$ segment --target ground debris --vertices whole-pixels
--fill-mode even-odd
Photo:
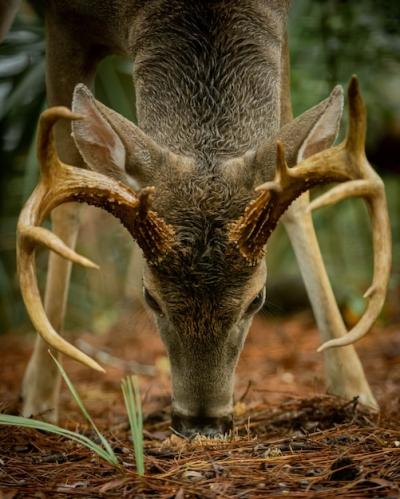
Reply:
[[[330,480],[337,481],[350,481],[355,479],[362,471],[362,467],[356,465],[352,458],[348,457],[344,457],[342,458],[338,458],[331,466],[332,473],[330,476]]]
[[[97,497],[126,497],[153,494],[160,498],[175,497],[214,497],[225,494],[235,497],[263,497],[294,494],[298,497],[310,497],[306,494],[322,494],[326,497],[343,494],[347,497],[394,496],[400,492],[400,448],[394,444],[400,439],[400,431],[394,429],[382,418],[374,422],[352,414],[340,424],[332,423],[331,427],[301,435],[286,436],[288,425],[279,437],[268,435],[266,429],[274,425],[275,418],[287,418],[288,404],[298,415],[305,406],[318,405],[325,427],[328,416],[336,405],[340,411],[341,402],[334,398],[325,396],[287,401],[281,407],[275,406],[268,412],[263,404],[257,409],[253,407],[252,414],[257,424],[251,425],[251,435],[244,424],[238,427],[238,435],[218,441],[203,438],[187,441],[172,434],[163,442],[146,437],[146,476],[140,479],[134,472],[133,457],[129,455],[129,432],[125,431],[115,435],[107,435],[115,447],[126,449],[123,454],[125,465],[120,469],[113,468],[77,445],[65,452],[65,439],[26,429],[0,427],[1,457],[0,485],[3,495],[18,492],[10,497],[35,497],[36,491],[40,491],[48,497],[70,497],[74,496]],[[15,441],[27,443],[16,445]]]
[[[309,360],[319,340],[293,322],[280,323],[275,336],[272,328],[265,346],[265,327],[256,322],[239,367],[238,401],[236,405],[236,430],[227,438],[182,438],[171,431],[168,410],[169,379],[167,373],[141,378],[145,421],[145,457],[146,473],[143,478],[136,475],[130,435],[119,387],[124,372],[120,368],[111,369],[103,380],[74,363],[66,360],[66,367],[94,418],[109,440],[122,464],[120,468],[112,467],[83,447],[57,436],[21,428],[0,426],[0,499],[61,498],[79,497],[92,498],[140,498],[152,496],[162,499],[220,498],[311,497],[329,498],[400,497],[400,430],[398,425],[400,372],[392,358],[386,355],[385,335],[371,343],[374,355],[366,356],[366,365],[383,409],[379,416],[362,407],[357,399],[348,402],[313,391],[321,360]],[[95,347],[122,358],[131,356],[144,365],[149,365],[164,354],[159,340],[149,340],[149,332],[144,328],[136,337],[110,334],[116,345],[109,344],[107,337],[95,338]],[[16,396],[29,350],[24,342],[10,337],[0,369],[0,396],[5,413]],[[62,426],[94,437],[65,390],[62,394]],[[289,363],[282,342],[282,328],[288,330],[301,350]],[[288,391],[287,376],[283,378],[279,367],[281,359],[286,366],[297,373]],[[384,366],[390,361],[390,379]]]

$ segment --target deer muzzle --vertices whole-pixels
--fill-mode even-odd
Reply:
[[[215,358],[199,359],[197,363],[192,357],[191,362],[175,363],[171,357],[172,379],[172,427],[178,432],[188,436],[199,434],[214,436],[226,434],[232,429],[233,421],[233,390],[235,365],[222,356],[217,363]]]
[[[218,417],[196,416],[186,416],[178,413],[173,410],[171,416],[172,427],[179,433],[187,437],[191,437],[199,434],[211,437],[218,437],[229,433],[233,428],[233,414],[229,414],[225,416]]]

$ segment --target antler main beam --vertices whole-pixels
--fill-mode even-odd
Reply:
[[[154,264],[158,263],[169,250],[173,243],[174,230],[151,209],[151,196],[155,188],[145,188],[138,194],[122,183],[102,174],[65,164],[58,158],[53,135],[53,128],[58,119],[78,120],[84,118],[63,107],[55,107],[47,110],[40,116],[38,139],[38,157],[41,167],[41,180],[25,205],[20,215],[17,228],[17,247],[18,269],[21,290],[26,307],[34,326],[37,331],[50,346],[93,369],[104,371],[99,364],[65,340],[54,330],[45,313],[37,284],[35,258],[35,249],[38,244],[45,246],[68,260],[90,268],[99,268],[94,263],[74,251],[52,232],[39,226],[54,208],[63,203],[73,201],[84,202],[104,209],[117,217],[141,246],[147,259]]]
[[[366,121],[366,108],[361,95],[357,78],[353,75],[348,89],[349,121],[347,136],[341,144],[312,155],[292,168],[288,167],[285,158],[283,145],[278,142],[276,171],[274,180],[261,185],[256,190],[261,194],[247,206],[243,216],[232,225],[229,234],[230,238],[238,247],[242,255],[249,264],[253,265],[263,257],[265,244],[281,216],[295,199],[304,192],[317,185],[335,182],[344,182],[313,201],[310,206],[311,210],[335,203],[348,197],[362,196],[368,205],[372,223],[374,258],[374,268],[372,284],[364,296],[369,300],[365,311],[359,322],[346,336],[328,341],[319,347],[319,352],[329,348],[347,345],[355,342],[367,333],[376,319],[382,308],[389,279],[391,263],[391,234],[384,186],[383,182],[369,163],[365,154]]]

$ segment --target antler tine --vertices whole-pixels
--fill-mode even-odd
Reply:
[[[365,103],[360,91],[359,82],[357,77],[353,74],[348,89],[349,122],[346,140],[346,146],[347,150],[358,156],[365,156],[365,145],[367,122],[367,116]]]
[[[57,106],[48,109],[43,112],[39,118],[37,146],[37,154],[41,169],[42,176],[47,176],[51,174],[52,169],[55,169],[62,164],[58,157],[54,139],[53,128],[56,122],[61,119],[74,120],[79,120],[83,119],[83,116],[79,114],[71,112],[68,108],[61,106]]]
[[[17,248],[18,270],[22,295],[28,312],[37,331],[50,346],[95,370],[104,371],[100,365],[59,336],[50,323],[44,309],[37,284],[35,262],[35,249],[38,244],[43,245],[65,258],[90,268],[99,268],[94,263],[72,250],[57,235],[39,226],[49,213],[60,204],[71,201],[84,202],[105,209],[117,217],[140,244],[146,237],[146,230],[154,229],[153,238],[158,246],[147,255],[151,261],[158,261],[161,257],[157,250],[166,252],[172,244],[173,231],[152,209],[148,198],[153,188],[147,188],[140,198],[147,200],[142,206],[137,194],[127,186],[111,178],[98,173],[64,164],[58,157],[53,136],[54,124],[61,118],[71,120],[82,119],[80,115],[75,114],[63,107],[54,107],[42,113],[39,124],[38,147],[38,156],[41,167],[41,180],[21,211],[17,229]]]

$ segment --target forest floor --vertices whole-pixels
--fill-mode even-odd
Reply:
[[[181,438],[171,431],[169,412],[170,383],[168,362],[161,341],[145,315],[138,319],[127,316],[105,335],[98,336],[82,333],[76,343],[99,352],[108,373],[100,375],[66,359],[64,365],[95,421],[110,441],[123,466],[115,469],[88,450],[69,440],[37,431],[12,427],[0,427],[0,499],[28,498],[109,497],[205,498],[308,497],[394,497],[400,497],[400,325],[377,327],[357,346],[369,380],[382,409],[380,415],[370,413],[356,401],[347,402],[324,394],[322,355],[315,353],[320,339],[309,314],[301,314],[285,320],[257,317],[247,340],[237,371],[235,418],[236,428],[231,438],[219,439],[196,438],[192,440]],[[33,343],[33,335],[11,334],[1,337],[0,391],[0,412],[11,413],[17,411],[19,386]],[[149,375],[140,375],[144,414],[145,460],[146,472],[144,477],[136,476],[127,418],[120,389],[121,378],[136,368],[132,360],[151,367]],[[93,436],[65,386],[61,398],[61,426]]]

